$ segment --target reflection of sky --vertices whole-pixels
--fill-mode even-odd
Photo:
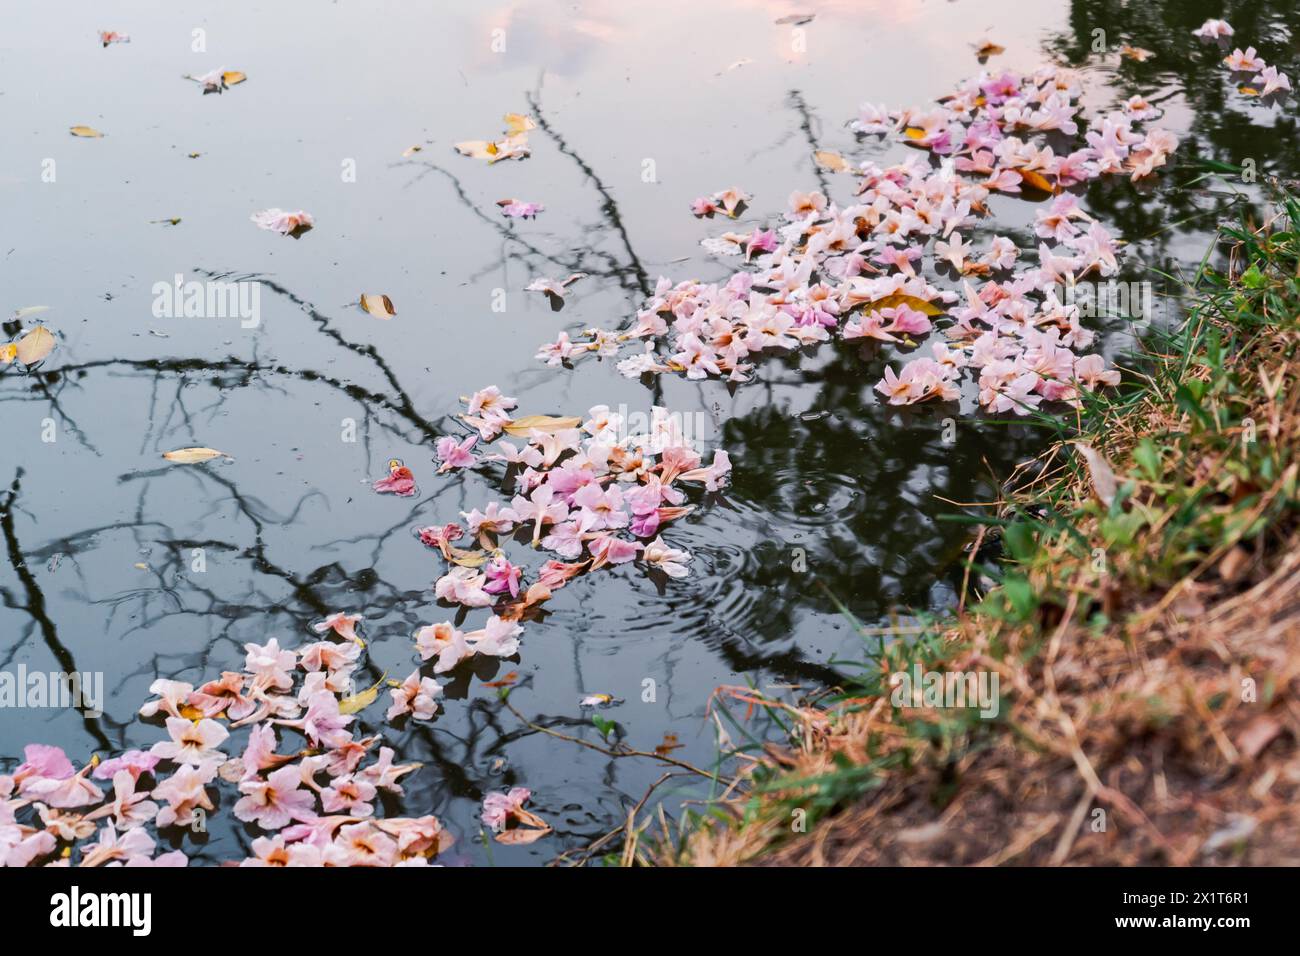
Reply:
[[[442,429],[459,396],[495,382],[529,411],[575,414],[597,403],[646,410],[653,396],[606,364],[585,363],[574,373],[543,368],[532,353],[561,327],[622,326],[641,298],[641,276],[721,278],[734,264],[705,257],[697,242],[733,224],[693,220],[686,207],[694,196],[735,185],[755,194],[743,230],[777,212],[791,191],[816,185],[810,142],[857,157],[904,154],[902,148],[856,143],[845,127],[861,102],[920,105],[979,69],[972,48],[990,38],[1008,48],[990,67],[1036,67],[1040,40],[1063,24],[1063,3],[832,2],[520,4],[377,2],[143,5],[84,1],[11,5],[0,38],[0,83],[6,128],[0,164],[0,311],[41,303],[63,342],[50,366],[94,365],[58,391],[58,410],[12,371],[0,377],[0,495],[20,463],[26,472],[15,523],[60,634],[81,667],[105,669],[112,716],[137,746],[158,736],[130,719],[154,676],[210,677],[241,659],[240,643],[279,633],[290,646],[317,614],[303,595],[367,611],[376,672],[410,673],[409,631],[449,615],[426,602],[435,567],[406,531],[413,524],[448,520],[495,495],[483,479],[434,480],[420,418]],[[796,540],[828,548],[875,591],[845,597],[873,610],[900,594],[926,601],[925,568],[958,533],[928,519],[934,474],[984,471],[981,463],[927,461],[930,423],[881,415],[852,363],[835,374],[843,423],[796,424],[828,386],[809,387],[834,354],[829,349],[794,368],[773,361],[748,388],[665,379],[664,403],[733,426],[746,453],[732,459],[752,490],[768,468],[785,482],[776,492],[708,512],[683,525],[679,540],[697,553],[702,574],[659,595],[643,578],[621,571],[558,593],[550,620],[526,633],[520,669],[534,681],[517,699],[529,713],[570,713],[580,693],[605,692],[637,702],[641,678],[659,680],[666,706],[613,712],[644,747],[672,728],[687,742],[686,759],[706,764],[712,752],[698,717],[709,691],[773,647],[818,664],[853,647],[837,614],[801,593],[751,585],[785,559],[779,548]],[[637,799],[659,771],[623,762],[604,787],[604,759],[530,739],[508,748],[520,779],[594,830],[622,795]],[[200,270],[269,276],[261,327],[150,316],[151,285]],[[498,135],[503,112],[528,110],[531,95],[555,136],[532,133],[533,158],[489,167],[451,153],[451,142]],[[0,756],[35,738],[87,746],[78,720],[49,713],[0,722]],[[133,564],[162,565],[172,541],[220,540],[202,584],[139,572]],[[52,659],[24,613],[0,606],[3,655],[48,670]],[[319,225],[297,243],[256,230],[247,216],[266,206],[309,209]],[[415,468],[424,494],[415,503],[375,496],[365,484],[395,455]],[[401,746],[427,760],[432,742],[470,734],[466,703],[455,701],[433,731],[405,732]],[[559,315],[521,289],[532,277],[591,271]],[[157,467],[163,449],[208,444],[236,457],[204,471]],[[247,84],[207,98],[180,76],[222,66],[248,72]],[[470,825],[470,800],[451,800],[437,772],[416,787],[462,828]],[[399,317],[379,323],[349,306],[363,290],[391,295]],[[536,222],[506,224],[493,203],[511,196],[547,205]],[[815,9],[800,52],[776,17]],[[199,358],[198,370],[151,374],[140,363]],[[55,446],[38,443],[40,419],[54,413],[64,431]],[[362,444],[339,445],[340,420],[361,420]],[[130,33],[131,44],[99,49],[99,28]],[[101,128],[103,140],[75,140],[66,132],[75,123]],[[1011,225],[1029,218],[1022,202],[1000,199]],[[847,202],[852,180],[828,179],[833,197]],[[190,52],[193,29],[206,29],[207,53]],[[507,313],[491,312],[493,289],[507,289]],[[833,466],[815,451],[817,441],[838,443]],[[42,160],[57,161],[57,182],[41,183]],[[0,588],[20,592],[11,569],[0,566]],[[506,53],[489,48],[496,27],[506,29]],[[343,161],[356,161],[357,182],[341,180]],[[57,571],[44,569],[51,553],[66,552]],[[481,779],[476,749],[466,774]],[[174,229],[148,221],[181,216]]]

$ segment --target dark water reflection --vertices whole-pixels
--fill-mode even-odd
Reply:
[[[1240,41],[1293,74],[1300,17],[1290,3],[820,3],[803,51],[792,50],[785,3],[732,1],[716,4],[264,4],[214,10],[183,2],[105,23],[101,4],[18,7],[0,38],[0,87],[6,122],[0,260],[7,309],[46,303],[61,347],[38,375],[0,372],[0,523],[9,559],[0,568],[0,668],[103,670],[110,697],[100,720],[61,710],[12,711],[0,719],[0,760],[33,741],[63,744],[77,761],[94,751],[149,746],[161,733],[133,716],[157,675],[198,682],[242,662],[244,641],[305,642],[311,622],[338,608],[365,612],[371,681],[411,671],[410,633],[448,615],[431,602],[435,566],[409,529],[449,520],[496,495],[485,477],[432,478],[432,439],[451,430],[458,397],[494,382],[532,411],[577,414],[598,403],[702,413],[734,461],[733,486],[666,537],[695,554],[694,575],[663,590],[629,568],[574,582],[527,631],[520,664],[488,665],[450,684],[446,709],[433,724],[384,727],[378,705],[361,722],[424,767],[391,812],[439,814],[459,836],[452,862],[542,862],[615,826],[664,769],[645,761],[617,760],[526,730],[482,683],[512,668],[525,676],[513,703],[548,726],[595,739],[577,699],[601,691],[628,701],[607,714],[638,748],[676,732],[682,759],[710,766],[715,748],[704,702],[719,683],[832,683],[837,659],[859,646],[815,579],[868,622],[887,622],[896,610],[951,605],[965,528],[937,520],[956,501],[981,500],[1044,439],[1029,427],[984,422],[970,402],[900,413],[874,401],[883,356],[833,346],[765,363],[751,386],[664,380],[650,390],[593,361],[572,372],[536,364],[532,352],[558,328],[620,327],[661,276],[723,278],[732,264],[708,258],[697,243],[722,227],[689,217],[692,197],[737,184],[756,196],[739,229],[779,210],[790,190],[820,185],[843,202],[850,184],[813,168],[812,148],[892,160],[899,148],[856,141],[844,126],[861,101],[922,104],[978,69],[971,46],[990,36],[1008,49],[992,66],[1029,69],[1049,57],[1085,70],[1090,105],[1107,106],[1142,91],[1185,140],[1174,167],[1148,188],[1113,179],[1088,187],[1086,206],[1131,243],[1124,276],[1157,282],[1153,269],[1199,261],[1216,222],[1253,199],[1199,179],[1198,157],[1295,177],[1294,116],[1232,93],[1214,53],[1189,35],[1206,16],[1228,16]],[[152,317],[150,287],[180,272],[189,278],[262,279],[262,324]],[[486,850],[476,837],[481,794],[510,785],[527,785],[558,834],[530,848]],[[496,135],[503,112],[535,114],[532,159],[489,167],[451,153],[452,141]],[[275,205],[313,211],[318,227],[295,243],[254,229],[248,214]],[[211,862],[239,855],[251,836],[225,812],[190,851]],[[375,496],[367,485],[395,456],[417,469],[422,495],[410,500]],[[522,288],[532,277],[590,273],[558,315]],[[245,85],[207,98],[179,76],[223,65],[250,74]],[[1158,53],[1145,65],[1090,53],[1095,28]],[[1032,211],[1019,200],[996,199],[999,230],[1030,246]],[[164,468],[159,453],[189,444],[222,448],[235,461]],[[350,306],[362,290],[389,293],[399,317],[384,324]],[[547,204],[537,221],[504,220],[493,203],[508,195]],[[1111,354],[1132,345],[1131,329],[1121,320],[1103,330]],[[95,29],[128,31],[132,44],[100,50]],[[103,140],[73,140],[65,130],[81,122],[104,130]],[[190,52],[193,29],[207,29],[208,54]],[[342,421],[357,420],[359,443],[340,442]],[[506,28],[506,53],[490,52],[492,29]],[[491,311],[494,289],[506,289],[507,312]],[[656,681],[657,701],[641,702],[643,680]],[[57,423],[58,441],[40,441],[46,418]],[[207,571],[192,572],[193,549],[205,550]],[[41,181],[44,160],[56,160],[56,182]]]

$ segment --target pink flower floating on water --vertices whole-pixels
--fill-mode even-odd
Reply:
[[[1228,71],[1239,74],[1254,74],[1249,83],[1238,88],[1241,93],[1265,99],[1275,96],[1281,98],[1292,91],[1290,79],[1276,67],[1266,63],[1252,45],[1245,50],[1236,47],[1223,61]],[[1206,41],[1215,42],[1234,35],[1234,29],[1225,20],[1209,19],[1192,34]],[[1227,44],[1219,43],[1224,48]]]
[[[369,755],[381,736],[361,736],[361,713],[376,700],[379,684],[357,693],[353,680],[366,646],[356,630],[362,615],[338,610],[311,625],[317,638],[292,649],[275,636],[244,643],[242,665],[197,685],[159,677],[138,713],[166,733],[146,750],[131,750],[78,768],[60,748],[31,744],[13,774],[0,776],[0,862],[12,866],[53,864],[64,846],[67,860],[81,866],[186,866],[183,851],[157,853],[158,834],[203,825],[218,806],[213,792],[230,786],[239,796],[222,802],[236,818],[260,831],[240,866],[424,866],[453,839],[435,817],[381,817],[380,791],[403,796],[402,778],[418,769],[416,763],[394,763],[393,748]],[[693,555],[663,539],[664,528],[694,510],[686,500],[693,487],[714,493],[727,483],[732,461],[719,449],[708,461],[686,441],[680,422],[661,407],[639,424],[604,406],[591,407],[588,420],[512,415],[517,402],[492,386],[465,398],[468,436],[439,440],[439,455],[448,471],[478,463],[470,449],[508,433],[521,444],[498,440],[499,451],[481,462],[501,466],[511,497],[460,513],[464,521],[416,529],[421,542],[441,554],[448,568],[433,584],[434,599],[487,613],[479,628],[446,620],[415,632],[414,668],[401,683],[390,680],[386,721],[437,719],[444,685],[434,678],[471,662],[520,656],[524,625],[553,593],[585,573],[636,564],[648,574],[679,580],[689,575]],[[550,825],[524,807],[531,794],[519,788],[485,796],[482,818],[500,844],[525,844],[551,833]],[[893,315],[901,329],[924,319],[902,310]],[[556,555],[533,567],[531,546]],[[247,742],[230,748],[231,731],[247,728]],[[109,796],[90,778],[113,781]],[[506,554],[511,542],[520,546],[520,558]]]
[[[891,166],[839,164],[857,179],[854,201],[841,207],[820,191],[793,193],[780,225],[706,241],[715,251],[746,253],[746,264],[723,283],[659,279],[654,294],[625,329],[572,340],[567,333],[540,348],[537,357],[554,366],[635,343],[636,354],[617,363],[626,377],[675,373],[694,379],[749,380],[757,360],[769,353],[789,352],[836,338],[926,353],[888,370],[876,389],[890,405],[959,399],[963,379],[977,379],[979,400],[988,411],[1027,414],[1044,401],[1078,403],[1081,392],[1104,381],[1093,374],[1087,382],[1074,368],[1094,339],[1069,291],[1076,282],[1119,274],[1119,242],[1064,191],[1104,175],[1150,176],[1166,164],[1178,141],[1167,131],[1134,128],[1160,112],[1136,97],[1119,110],[1085,117],[1078,77],[1063,69],[1044,67],[1030,74],[985,72],[961,85],[931,110],[864,106],[854,129],[861,135],[892,135],[940,160],[939,168],[913,158]],[[976,232],[990,217],[990,197],[999,193],[1014,196],[1029,190],[1056,195],[1035,225],[1039,249],[1022,249],[1006,235],[978,238]],[[733,190],[698,199],[691,207],[698,216],[733,210],[745,195]],[[956,279],[955,287],[933,282],[921,271],[926,260],[941,264],[939,274]],[[555,540],[572,549],[565,531]]]
[[[359,614],[349,614],[345,612],[337,612],[311,626],[316,633],[323,634],[331,631],[346,640],[360,642],[359,638],[355,631],[356,625],[365,619]]]
[[[417,494],[418,490],[413,472],[410,468],[404,465],[400,459],[391,459],[388,463],[389,473],[387,477],[375,481],[372,486],[375,491],[382,494],[393,494],[403,497],[408,497]]]
[[[479,436],[472,435],[460,441],[450,435],[439,438],[436,444],[436,453],[440,462],[439,474],[451,470],[472,467],[477,464],[477,460],[471,451]]]
[[[346,641],[321,640],[297,650],[282,648],[277,638],[245,645],[244,670],[227,672],[197,689],[185,682],[157,679],[140,714],[164,724],[167,737],[145,751],[133,750],[78,769],[61,748],[32,744],[13,774],[0,776],[0,866],[54,865],[61,845],[68,849],[62,863],[83,866],[185,866],[189,861],[182,850],[156,854],[159,835],[202,824],[216,809],[212,790],[226,784],[238,789],[233,816],[272,835],[254,838],[247,866],[424,865],[453,840],[435,817],[375,817],[378,792],[402,796],[401,778],[417,769],[417,764],[394,764],[392,749],[380,746],[377,758],[369,754],[379,737],[358,737],[352,729],[356,716],[342,712],[362,650],[354,629],[361,616],[339,612],[314,626],[317,631]],[[393,692],[403,711],[424,720],[433,716],[441,686],[417,672]],[[241,758],[223,752],[233,728],[253,724]],[[277,731],[302,735],[281,754]],[[92,774],[98,779],[112,779],[111,796],[89,781]],[[477,643],[486,635],[469,635]]]
[[[545,208],[542,204],[534,202],[527,202],[516,199],[497,200],[497,205],[501,207],[503,215],[513,218],[534,218]]]
[[[483,824],[493,831],[495,838],[498,842],[510,844],[525,844],[533,842],[551,832],[551,827],[544,821],[523,806],[531,799],[531,791],[522,787],[516,787],[507,792],[490,792],[484,796],[481,817]]]
[[[709,196],[696,198],[691,204],[691,212],[697,217],[711,217],[718,212],[731,218],[736,218],[742,206],[753,198],[741,189],[733,188],[718,191]]]
[[[1234,30],[1226,20],[1218,19],[1207,19],[1197,30],[1193,31],[1193,35],[1206,40],[1213,40],[1223,37],[1230,37],[1234,35]]]
[[[290,212],[276,208],[271,208],[251,214],[250,219],[260,228],[286,235],[296,235],[310,229],[315,225],[312,215],[302,210]]]

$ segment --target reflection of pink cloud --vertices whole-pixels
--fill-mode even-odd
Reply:
[[[503,5],[470,13],[461,23],[472,67],[495,69],[527,64],[567,77],[603,69],[609,56],[617,56],[624,65],[643,60],[651,50],[661,51],[659,65],[670,65],[676,56],[699,57],[702,51],[716,50],[718,71],[726,71],[726,65],[749,57],[756,71],[784,63],[799,68],[853,55],[847,47],[854,44],[872,63],[872,70],[898,71],[927,88],[935,73],[925,65],[969,61],[971,75],[980,69],[973,54],[980,42],[991,38],[1008,49],[1006,55],[989,63],[989,68],[1031,68],[1042,61],[1039,37],[1043,29],[1059,24],[1064,12],[1051,4],[1027,4],[1022,0],[981,0],[978,9],[937,0],[733,0],[704,5],[697,0],[661,0],[652,7],[619,0],[588,0],[577,12],[568,0],[514,0]],[[506,30],[507,53],[491,53],[488,40],[494,27]],[[814,14],[813,21],[800,25],[776,25],[774,20],[794,14]]]
[[[471,43],[468,49],[482,51],[473,59],[476,66],[510,64],[513,53],[532,62],[545,62],[548,70],[562,74],[578,72],[594,51],[592,41],[610,43],[626,39],[625,26],[614,19],[621,16],[635,24],[638,11],[621,4],[598,4],[578,17],[572,16],[567,6],[538,3],[516,3],[483,12],[481,18],[467,24],[469,30],[484,37],[483,43]],[[505,31],[506,53],[492,53],[488,39],[497,28]]]
[[[901,24],[915,22],[926,14],[918,0],[818,0],[808,3],[800,3],[795,0],[731,0],[733,7],[765,10],[771,21],[790,15],[805,14],[815,14],[816,18],[808,26],[815,26],[817,21],[842,16],[848,19],[885,24]]]

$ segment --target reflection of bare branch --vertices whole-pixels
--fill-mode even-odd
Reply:
[[[787,96],[787,100],[792,109],[800,116],[800,127],[809,145],[811,153],[815,153],[821,149],[814,127],[816,121],[801,92],[797,90],[790,90]],[[813,165],[814,174],[817,179],[823,193],[829,195],[829,182],[822,165],[814,160]]]
[[[24,470],[19,466],[0,511],[0,529],[5,539],[9,560],[26,593],[26,604],[18,606],[30,615],[38,628],[45,643],[65,674],[76,674],[78,670],[72,654],[60,640],[55,624],[47,612],[44,593],[28,566],[17,536],[14,518],[15,504],[19,495]],[[83,712],[80,716],[88,734],[93,737],[101,748],[110,749],[111,744],[98,725],[102,718],[92,718]]]
[[[397,165],[419,166],[422,170],[408,185],[418,182],[431,172],[436,172],[449,181],[460,202],[471,214],[500,235],[503,241],[513,243],[562,272],[583,272],[604,278],[618,278],[624,267],[614,256],[594,249],[581,249],[575,255],[565,256],[546,253],[508,225],[508,220],[486,214],[467,193],[458,177],[430,160],[407,160]],[[594,265],[587,259],[589,255],[604,263],[603,267]]]
[[[644,268],[632,245],[617,204],[608,188],[595,172],[551,125],[542,113],[539,86],[538,91],[526,95],[539,128],[554,141],[560,153],[571,159],[592,183],[602,199],[601,211],[620,238],[629,260],[629,264],[636,277],[636,287],[643,297],[648,298],[652,292],[651,284]]]
[[[225,371],[237,373],[236,385],[251,385],[258,376],[277,375],[326,384],[365,406],[383,408],[406,420],[426,438],[435,439],[443,433],[433,420],[427,419],[416,412],[409,397],[398,388],[394,398],[310,369],[299,369],[284,365],[261,364],[232,357],[220,360],[186,359],[102,359],[66,366],[64,372],[82,372],[104,368],[122,368],[154,371],[158,373],[217,372]]]

